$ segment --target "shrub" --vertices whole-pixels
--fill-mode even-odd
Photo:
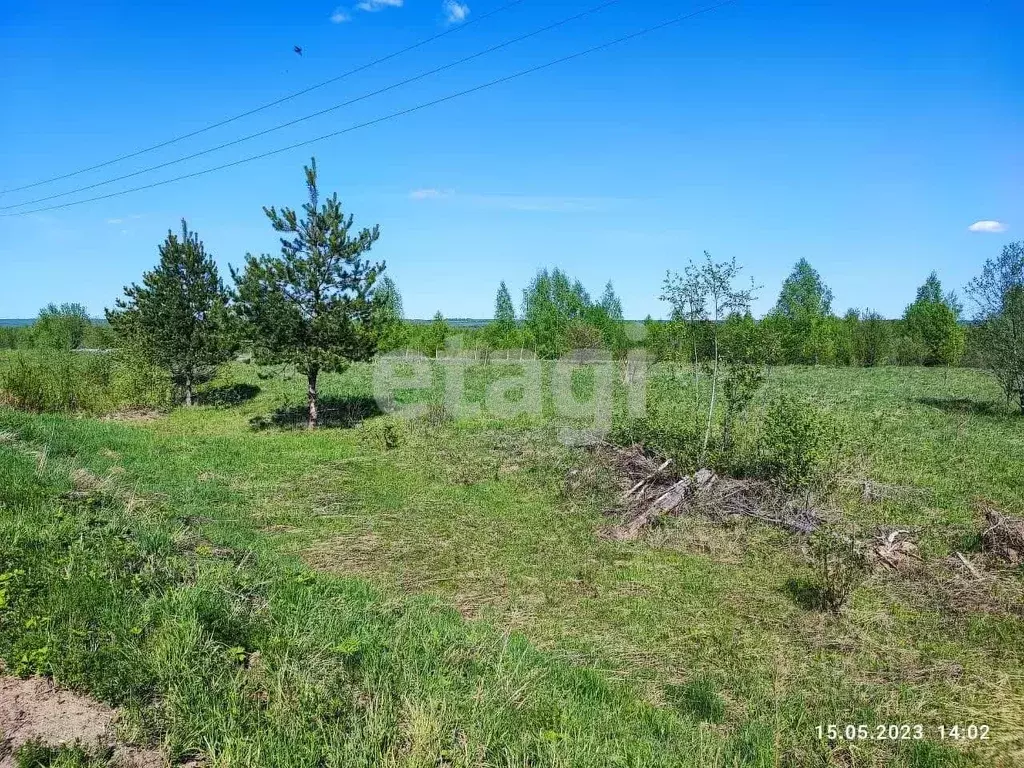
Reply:
[[[819,603],[821,608],[838,614],[854,591],[865,579],[867,572],[867,561],[864,553],[852,536],[839,535],[829,531],[821,531],[811,539],[811,549],[817,581]]]
[[[638,418],[613,427],[610,437],[611,442],[620,445],[640,444],[657,453],[673,460],[674,465],[681,471],[691,471],[702,467],[701,456],[701,441],[703,436],[701,425],[695,422],[687,422],[686,418],[672,419],[663,416],[658,418]]]
[[[33,412],[56,412],[97,411],[103,409],[106,380],[109,374],[109,367],[100,356],[77,356],[69,352],[55,352],[17,355],[0,380],[0,390],[4,391],[6,398],[14,407]]]
[[[381,450],[389,450],[399,447],[407,440],[407,424],[398,418],[385,416],[361,422],[358,427],[361,439],[364,444]]]
[[[928,352],[924,344],[920,339],[905,334],[897,337],[894,341],[892,347],[892,354],[895,364],[903,366],[914,366],[923,364]]]
[[[769,403],[764,415],[757,443],[756,473],[790,491],[822,491],[828,488],[835,475],[835,461],[838,445],[838,430],[827,414],[813,405],[783,393],[777,396]]]
[[[120,351],[115,354],[74,353],[67,351],[38,351],[17,355],[0,377],[0,388],[6,401],[16,408],[32,412],[79,412],[98,413],[122,407],[160,407],[169,403],[169,382],[148,364]]]
[[[117,407],[151,408],[160,409],[169,407],[173,399],[173,389],[170,374],[150,363],[145,355],[132,348],[120,348],[111,355],[110,400]]]

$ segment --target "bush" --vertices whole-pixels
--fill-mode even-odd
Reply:
[[[369,419],[361,422],[358,427],[361,441],[367,446],[386,451],[399,447],[406,442],[408,426],[406,422],[396,417],[390,416],[384,416],[379,418]]]
[[[124,407],[161,407],[169,403],[170,389],[165,377],[150,366],[129,354],[75,353],[68,351],[37,351],[17,355],[0,377],[0,391],[7,402],[15,408],[37,413],[46,412],[69,413],[77,412],[100,413]]]
[[[837,427],[825,413],[813,405],[783,393],[777,396],[770,402],[764,414],[757,442],[756,472],[762,477],[776,483],[786,490],[807,492],[828,490],[835,476],[835,462],[839,442]]]
[[[922,341],[909,335],[900,335],[894,341],[892,347],[892,356],[895,363],[902,366],[915,366],[923,364],[928,353],[927,349]]]
[[[151,364],[142,352],[129,348],[121,348],[112,353],[111,358],[112,368],[110,382],[110,399],[116,407],[148,408],[161,409],[169,407],[173,399],[173,387],[168,373]]]
[[[866,556],[853,537],[840,535],[827,531],[821,531],[812,538],[811,549],[816,574],[818,593],[817,597],[821,608],[838,614],[854,591],[865,579],[867,572],[867,563]]]
[[[662,418],[639,418],[614,426],[609,438],[612,443],[625,446],[639,444],[667,458],[671,458],[676,468],[684,472],[695,470],[701,468],[701,443],[703,436],[700,425],[696,422],[686,423],[686,419],[672,420]]]
[[[56,351],[17,355],[0,380],[0,388],[11,405],[17,408],[33,412],[65,412],[102,410],[106,385],[109,375],[109,364],[99,356],[76,355],[72,353]]]

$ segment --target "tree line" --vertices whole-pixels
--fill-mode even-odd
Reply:
[[[256,363],[290,363],[307,378],[308,426],[318,425],[318,376],[387,351],[412,348],[431,356],[452,346],[474,349],[484,358],[491,350],[518,350],[551,360],[572,350],[599,348],[621,358],[633,347],[644,347],[652,360],[728,367],[722,386],[732,399],[751,387],[763,366],[787,364],[836,365],[977,365],[993,372],[1009,401],[1016,400],[1024,411],[1024,243],[1009,243],[965,289],[976,310],[968,319],[958,295],[944,291],[936,272],[927,277],[900,319],[890,320],[871,310],[851,309],[840,317],[832,311],[833,294],[816,270],[802,258],[784,282],[772,311],[756,320],[750,310],[760,286],[739,287],[737,262],[715,262],[708,253],[679,273],[667,272],[659,298],[669,306],[668,320],[645,319],[641,325],[627,322],[611,281],[596,299],[577,281],[558,268],[540,270],[523,291],[519,311],[505,282],[498,287],[493,320],[480,328],[454,330],[439,312],[429,324],[406,322],[399,288],[385,272],[385,264],[366,258],[381,235],[378,227],[357,229],[335,194],[321,201],[315,159],[305,168],[306,200],[301,209],[264,207],[270,226],[281,235],[279,254],[247,254],[240,269],[230,268],[232,286],[226,286],[199,236],[182,221],[180,233],[169,232],[158,253],[158,262],[105,313],[110,328],[94,325],[81,305],[47,306],[31,329],[1,329],[0,346],[37,346],[72,349],[91,343],[133,350],[138,358],[166,373],[186,405],[192,405],[196,389],[242,349],[248,349]]]

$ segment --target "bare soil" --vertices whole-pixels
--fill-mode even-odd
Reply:
[[[84,696],[55,688],[49,679],[38,677],[24,679],[0,676],[0,768],[16,768],[14,752],[27,742],[39,742],[54,747],[77,745],[91,754],[109,756],[111,765],[123,768],[161,768],[168,763],[158,751],[121,744],[116,737],[117,711]]]

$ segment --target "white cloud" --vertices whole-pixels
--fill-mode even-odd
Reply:
[[[402,7],[405,0],[363,0],[356,5],[359,10],[371,12],[375,12],[390,7]]]
[[[105,223],[109,225],[120,225],[143,218],[144,214],[134,214],[130,215],[105,219]]]
[[[971,224],[967,229],[972,232],[995,233],[1000,233],[1006,231],[1006,226],[1001,222],[993,220],[981,220]]]
[[[347,9],[343,7],[339,7],[335,9],[330,17],[332,23],[338,24],[346,22],[350,20],[351,16]]]
[[[422,188],[411,191],[409,194],[410,199],[417,200],[423,200],[438,199],[448,197],[454,194],[452,191],[445,191],[434,188]]]
[[[453,24],[460,23],[466,19],[470,12],[468,4],[458,2],[458,0],[445,0],[442,6],[446,16],[446,20],[448,24]]]

